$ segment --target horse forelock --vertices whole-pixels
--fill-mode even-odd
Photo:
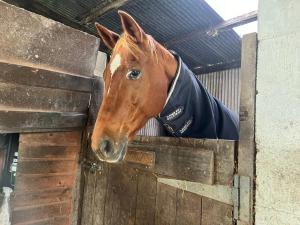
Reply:
[[[123,48],[129,51],[133,56],[137,58],[145,56],[149,51],[151,55],[151,56],[155,57],[158,62],[158,52],[157,43],[154,39],[154,38],[149,35],[148,34],[147,41],[147,47],[148,51],[145,52],[127,33],[123,33],[118,41],[115,46],[113,50],[116,54],[122,50]]]

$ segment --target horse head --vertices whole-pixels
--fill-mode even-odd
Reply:
[[[142,128],[150,118],[157,116],[163,109],[167,98],[168,88],[174,77],[177,69],[177,61],[173,55],[144,31],[141,27],[130,15],[122,11],[118,11],[124,33],[120,36],[101,25],[96,22],[96,27],[102,40],[107,47],[112,50],[111,59],[107,65],[103,74],[104,84],[104,89],[103,100],[99,110],[92,137],[92,149],[100,160],[110,162],[117,162],[122,160],[126,153],[127,145],[128,141],[132,140],[138,130]]]

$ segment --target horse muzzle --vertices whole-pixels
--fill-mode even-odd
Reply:
[[[127,143],[128,143],[127,139],[117,140],[119,141],[114,141],[110,138],[109,137],[105,137],[100,140],[99,145],[94,148],[93,149],[96,154],[97,157],[102,161],[104,161],[110,163],[115,163],[119,162],[123,160],[125,156],[127,148]]]

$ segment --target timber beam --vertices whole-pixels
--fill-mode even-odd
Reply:
[[[177,44],[193,39],[197,37],[211,36],[215,36],[219,33],[233,28],[239,26],[252,22],[257,20],[257,11],[252,11],[252,12],[230,19],[219,24],[206,30],[196,30],[187,34],[180,36],[170,40],[165,43],[166,46],[169,46]]]

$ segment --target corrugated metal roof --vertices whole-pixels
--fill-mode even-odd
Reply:
[[[131,14],[140,24],[146,32],[150,34],[161,43],[165,43],[175,38],[186,35],[196,30],[206,30],[223,22],[223,19],[203,0],[129,0],[119,8]],[[240,60],[241,50],[241,42],[239,36],[232,30],[228,30],[212,36],[206,35],[194,38],[190,40],[168,46],[170,48],[178,52],[184,60],[191,68],[202,67],[213,64],[228,63]],[[62,1],[58,0],[29,0],[33,5],[38,3],[41,4],[50,10],[76,23],[80,24],[83,17],[87,15],[96,7],[107,5],[120,0],[66,0]],[[97,17],[96,21],[116,32],[121,33],[121,26],[119,17],[117,13],[118,8],[114,8]],[[82,24],[92,32],[97,34],[92,20],[89,24]]]

